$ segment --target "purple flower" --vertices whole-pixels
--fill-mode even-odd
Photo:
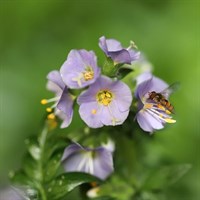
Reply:
[[[79,111],[80,115],[83,120],[89,127],[94,128],[102,127],[104,125],[113,125],[113,126],[122,124],[127,117],[129,113],[129,109],[132,101],[132,97],[131,92],[128,86],[124,83],[120,81],[114,81],[106,76],[102,76],[97,79],[97,81],[93,84],[85,91],[81,93],[77,100],[77,101],[80,106]]]
[[[61,67],[60,72],[63,80],[66,85],[70,88],[75,89],[79,88],[83,88],[95,82],[98,77],[99,77],[100,73],[100,68],[97,67],[97,60],[96,56],[93,51],[79,50],[71,50],[67,58],[67,59]]]
[[[170,94],[170,92],[167,93],[168,84],[156,77],[149,73],[144,73],[137,78],[137,88],[135,94],[135,95],[138,100],[138,112],[136,116],[137,121],[142,129],[145,131],[150,132],[152,133],[154,130],[158,130],[164,128],[164,124],[167,123],[175,123],[176,121],[172,119],[172,116],[170,116],[171,112],[167,107],[163,105],[160,101],[150,97],[152,93],[152,92],[159,93],[159,95],[161,95],[167,100]],[[166,93],[164,96],[164,91],[166,91]]]
[[[7,186],[7,187],[0,188],[0,200],[26,200],[31,198],[31,196],[37,197],[38,195],[36,191],[29,188],[22,187],[18,188],[20,187]]]
[[[113,163],[112,152],[103,147],[91,148],[82,147],[82,146],[76,143],[67,147],[64,151],[64,153],[62,159],[63,164],[64,168],[67,172],[77,171],[84,172],[91,174],[100,178],[101,179],[106,179],[113,171]]]
[[[131,46],[127,48],[123,48],[120,42],[114,39],[106,39],[105,36],[102,36],[99,40],[99,47],[103,50],[107,57],[109,57],[116,63],[127,64],[131,64],[131,62],[136,60],[139,59],[140,53],[138,52],[136,52],[132,49],[131,49],[133,45],[129,45]]]
[[[73,99],[63,81],[59,72],[59,71],[54,70],[56,71],[51,71],[47,76],[48,81],[47,85],[47,89],[55,93],[55,97],[51,99],[44,99],[40,102],[43,104],[46,104],[51,102],[55,102],[54,103],[51,107],[47,108],[47,112],[51,113],[48,116],[49,119],[54,119],[55,117],[55,115],[59,117],[63,121],[61,125],[61,129],[62,128],[68,127],[72,120],[73,112]]]

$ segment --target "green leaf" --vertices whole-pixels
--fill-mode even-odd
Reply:
[[[133,69],[126,67],[122,67],[121,69],[120,67],[117,73],[117,77],[118,79],[122,79],[132,72],[133,72]]]
[[[135,191],[134,187],[128,184],[127,181],[128,180],[124,180],[120,177],[115,175],[116,176],[112,176],[110,180],[106,183],[101,186],[98,194],[102,196],[110,196],[115,199],[116,198],[118,200],[127,200],[131,198],[134,195]]]
[[[56,174],[58,170],[59,166],[60,168],[62,153],[64,152],[59,151],[55,153],[47,163],[45,169],[46,169],[44,173],[44,177],[46,182],[50,181]]]
[[[165,195],[161,193],[155,193],[144,191],[139,194],[135,196],[134,200],[165,200]]]
[[[118,68],[115,66],[113,60],[111,58],[107,57],[102,69],[102,73],[105,75],[109,76],[110,77],[114,77]]]
[[[38,143],[36,139],[32,138],[28,139],[26,139],[25,142],[26,145],[28,150],[31,155],[35,160],[39,160],[41,156],[41,150]]]
[[[153,172],[147,179],[143,186],[144,189],[151,190],[161,190],[173,184],[178,181],[181,177],[187,173],[191,167],[191,165],[189,164],[180,164],[182,165],[169,166],[165,166]]]
[[[12,182],[13,183],[19,185],[28,185],[34,187],[36,186],[34,182],[22,171],[21,170],[19,171],[10,173],[9,175],[10,179]]]
[[[38,188],[40,188],[41,187],[39,183],[28,177],[26,175],[23,171],[18,171],[14,173],[11,173],[10,175],[10,179],[12,182],[15,187],[16,185],[16,188],[20,187],[21,190],[27,198],[27,199],[36,200],[38,199],[38,193],[39,195]]]
[[[51,138],[53,139],[49,140],[45,147],[45,151],[44,149],[45,152],[43,157],[43,161],[46,162],[48,162],[51,157],[54,153],[54,152],[59,150],[64,151],[64,148],[67,147],[68,143],[62,139],[58,138]]]
[[[25,168],[23,168],[25,172],[27,175],[28,176],[33,179],[36,180],[41,181],[43,179],[42,170],[41,168],[43,167],[39,165],[41,164],[37,162],[28,154],[27,154],[24,159],[23,166]]]
[[[76,172],[73,172],[69,173],[65,173],[60,175],[55,179],[47,186],[48,198],[48,199],[55,200],[63,197],[68,193],[74,189],[76,187],[84,183],[95,182],[100,182],[100,180],[99,179],[95,177],[85,173]]]

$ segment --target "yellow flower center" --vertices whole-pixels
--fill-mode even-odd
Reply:
[[[94,72],[92,68],[90,67],[86,67],[85,72],[83,72],[83,76],[85,81],[88,81],[94,78]]]
[[[96,98],[99,103],[105,105],[103,106],[108,106],[111,102],[113,98],[113,95],[110,91],[106,90],[102,90],[98,92]]]

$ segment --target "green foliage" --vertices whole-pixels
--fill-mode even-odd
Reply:
[[[114,64],[113,60],[111,58],[107,57],[105,62],[102,68],[102,74],[106,75],[110,77],[115,77],[115,76],[117,69],[115,65]]]
[[[146,190],[154,190],[159,191],[164,189],[170,186],[175,183],[184,175],[190,170],[191,166],[190,164],[181,164],[180,165],[164,166],[160,167],[160,168],[155,170],[152,172],[150,172],[149,176],[146,180],[143,186],[143,189]]]
[[[112,0],[108,1],[67,1],[63,2],[57,1],[40,2],[39,1],[1,1],[2,38],[1,42],[3,50],[1,56],[1,82],[0,86],[2,102],[9,106],[2,106],[0,128],[1,145],[0,154],[0,181],[4,184],[5,176],[9,169],[14,167],[24,149],[20,142],[37,129],[41,116],[41,107],[38,103],[42,97],[50,95],[44,91],[44,78],[50,70],[60,66],[64,60],[61,61],[67,54],[71,48],[82,48],[93,49],[100,52],[96,42],[100,35],[116,38],[124,43],[129,39],[134,39],[138,45],[148,57],[156,68],[155,74],[172,83],[176,78],[181,82],[182,88],[176,95],[175,103],[177,116],[177,123],[174,128],[161,131],[151,140],[144,140],[145,134],[138,133],[144,138],[132,143],[134,149],[129,142],[125,151],[121,150],[120,155],[125,157],[119,159],[134,166],[134,170],[129,169],[130,180],[135,175],[141,177],[152,172],[152,168],[162,169],[163,164],[169,164],[186,162],[195,164],[188,175],[182,179],[168,191],[169,199],[195,199],[199,194],[199,159],[195,152],[199,142],[199,131],[198,120],[200,116],[199,107],[199,100],[197,88],[199,77],[197,61],[199,46],[197,42],[199,31],[198,21],[199,17],[199,1],[193,0],[170,0],[162,1],[158,0],[152,1],[145,0],[119,1]],[[48,159],[52,157],[61,142],[49,138],[43,159],[46,166]],[[38,185],[23,172],[15,175],[15,180],[31,186]],[[148,191],[144,191],[137,194],[137,199],[157,198],[159,200],[164,200],[161,196]],[[80,121],[76,115],[72,128],[74,130],[80,128]],[[115,170],[126,172],[127,167],[122,164]],[[127,75],[125,79],[129,83],[133,83],[132,76]],[[31,148],[31,155],[37,149],[38,141],[35,141],[36,146]],[[132,118],[132,131],[137,128]],[[130,160],[126,161],[132,154],[135,164]],[[140,172],[134,171],[137,167],[142,168]],[[147,158],[151,164],[143,164]],[[34,153],[36,161],[38,155]],[[119,155],[117,149],[115,156]],[[120,135],[124,135],[123,129]],[[151,172],[147,173],[149,167]],[[141,149],[145,149],[141,154]],[[129,156],[125,155],[129,151]],[[157,187],[159,183],[154,183]],[[63,131],[67,135],[67,131]]]
[[[122,177],[117,176],[113,176],[108,182],[100,187],[100,191],[99,194],[103,196],[105,196],[107,195],[115,199],[122,200],[126,200],[131,199],[131,198],[135,192],[135,189],[130,185],[129,185],[128,181],[123,180]]]
[[[32,200],[36,198],[43,200],[49,200],[47,199],[56,200],[61,199],[65,196],[72,190],[76,187],[84,183],[93,182],[100,182],[100,180],[88,174],[82,173],[64,173],[60,174],[59,172],[62,171],[61,166],[61,158],[65,147],[70,143],[64,142],[65,140],[64,138],[60,138],[60,136],[55,134],[54,131],[49,130],[49,124],[45,122],[45,125],[38,137],[32,137],[25,140],[27,148],[27,152],[23,160],[22,169],[19,171],[10,173],[10,178],[15,185],[25,188],[25,196],[29,197]],[[32,196],[30,196],[30,191],[32,191]]]
[[[102,196],[102,197],[93,198],[92,200],[116,200],[114,198],[106,196]]]
[[[65,173],[60,175],[50,182],[47,186],[48,196],[47,194],[48,199],[55,200],[60,199],[76,187],[84,183],[95,182],[99,182],[99,179],[95,178],[95,177],[88,174],[78,172],[74,172],[72,173]]]
[[[116,75],[118,79],[123,79],[124,78],[132,72],[133,72],[133,69],[129,67],[120,67],[122,68],[118,68],[120,69],[118,70]],[[133,77],[132,78],[133,80]]]

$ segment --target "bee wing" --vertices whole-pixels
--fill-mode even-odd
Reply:
[[[180,85],[180,83],[178,82],[174,82],[176,83],[173,83],[168,87],[161,92],[162,95],[167,99],[168,99],[170,95],[179,89]]]

